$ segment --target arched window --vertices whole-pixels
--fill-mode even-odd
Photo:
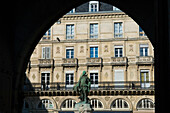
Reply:
[[[122,99],[117,99],[113,101],[111,105],[111,108],[116,109],[129,109],[129,105],[128,105],[127,101],[126,101]]]
[[[154,105],[153,101],[150,99],[143,99],[139,101],[137,105],[137,109],[154,109],[155,106]]]
[[[71,99],[68,99],[64,101],[61,105],[61,109],[73,109],[75,107],[76,101]]]
[[[92,108],[97,109],[104,108],[103,105],[101,101],[96,99],[91,99],[91,102]]]
[[[50,109],[54,108],[53,102],[52,101],[47,99],[42,99],[44,100],[40,100],[42,101],[38,104],[38,108],[41,109]]]

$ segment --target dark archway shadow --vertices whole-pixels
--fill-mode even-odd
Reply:
[[[14,39],[14,70],[15,68],[14,76],[17,77],[11,81],[14,81],[12,86],[12,108],[14,109],[18,109],[21,107],[19,106],[15,106],[15,101],[22,100],[24,99],[19,97],[22,95],[20,89],[22,89],[23,84],[21,81],[25,72],[29,59],[35,47],[46,30],[57,20],[63,15],[70,10],[75,7],[78,6],[83,3],[89,1],[87,0],[81,0],[83,1],[75,0],[73,1],[69,0],[70,4],[66,4],[67,0],[63,0],[59,1],[55,0],[46,0],[42,1],[20,1],[16,3],[16,10],[14,11],[15,17],[15,22]],[[130,0],[126,1],[122,0],[100,0],[100,1],[108,3],[118,7],[123,11],[133,18],[142,28],[146,33],[150,39],[154,47],[157,46],[158,42],[155,31],[154,29],[156,25],[154,12],[155,6],[155,1],[153,0],[143,0],[143,1],[139,3],[139,1],[135,0]],[[145,11],[143,11],[143,6],[145,6]],[[163,70],[165,69],[160,68]],[[157,51],[156,54],[158,53]]]

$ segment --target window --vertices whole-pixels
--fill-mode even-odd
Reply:
[[[42,58],[45,59],[50,59],[51,55],[51,48],[49,47],[42,47]]]
[[[116,38],[119,37],[117,38],[123,37],[123,23],[121,22],[115,22],[114,25],[114,37]]]
[[[74,47],[67,47],[66,50],[66,58],[74,58]]]
[[[98,47],[90,47],[90,58],[98,58]]]
[[[47,30],[43,37],[43,40],[50,40],[51,36],[51,28],[48,30]]]
[[[74,39],[74,25],[66,25],[66,39]]]
[[[129,108],[129,106],[127,102],[128,101],[126,101],[122,99],[116,99],[116,101],[115,99],[111,105],[111,108],[116,109],[125,109]]]
[[[143,99],[139,101],[137,105],[137,109],[149,109],[147,110],[151,109],[151,110],[155,108],[153,101],[150,99]]]
[[[140,56],[148,56],[148,44],[141,44],[140,47]]]
[[[149,78],[150,78],[149,75],[149,70],[140,70],[141,82],[141,86],[142,88],[146,88],[150,87]]]
[[[114,47],[115,49],[115,57],[123,57],[123,46],[116,46]]]
[[[145,32],[144,32],[140,26],[139,27],[139,36],[146,36]]]
[[[93,88],[98,87],[98,72],[91,72],[90,74],[91,86]]]
[[[90,38],[98,38],[98,24],[90,24]]]
[[[42,101],[38,104],[38,108],[41,109],[50,109],[54,108],[53,102],[52,101],[47,99],[42,99],[44,100],[40,100]]]
[[[74,100],[68,99],[64,101],[61,105],[61,109],[74,109],[75,107],[76,101]]]
[[[70,13],[75,13],[75,8],[74,8],[70,11],[68,12]]]
[[[74,85],[74,72],[66,72],[66,87],[69,88],[71,87],[71,89]]]
[[[103,108],[103,105],[101,101],[96,99],[91,99],[90,101],[93,109],[98,108],[96,109],[100,108]]]
[[[89,4],[89,12],[95,12],[99,11],[99,2],[97,1],[90,1]]]
[[[114,6],[113,7],[113,11],[120,11],[120,9]]]
[[[41,89],[44,90],[49,90],[50,86],[50,73],[41,73]]]

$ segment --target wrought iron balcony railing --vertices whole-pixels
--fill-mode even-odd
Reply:
[[[121,81],[117,81],[113,82],[104,82],[92,83],[91,86],[91,90],[154,90],[154,81],[140,82],[142,81],[125,81],[127,82]],[[25,84],[24,87],[24,91],[58,91],[56,90],[61,91],[73,90],[73,87],[77,82],[67,84],[63,82],[54,82],[56,83],[43,84],[39,83],[35,83]]]

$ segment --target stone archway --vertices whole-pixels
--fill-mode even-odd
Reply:
[[[12,112],[19,113],[20,103],[22,103],[21,92],[23,77],[27,64],[32,53],[36,45],[39,41],[41,37],[45,32],[54,22],[71,9],[89,0],[68,0],[70,4],[66,4],[68,1],[64,0],[56,1],[58,0],[29,1],[29,0],[22,1],[18,0],[14,4],[5,2],[3,6],[7,8],[9,7],[13,10],[4,11],[4,9],[1,10],[2,19],[1,24],[3,29],[1,32],[1,57],[0,62],[2,65],[0,66],[1,80],[2,82],[0,83],[2,92],[0,95],[0,102],[3,103],[0,108],[0,112]],[[157,95],[163,100],[158,104],[160,105],[166,97],[163,97],[166,93],[166,88],[168,88],[168,79],[165,78],[168,77],[167,73],[169,73],[168,67],[170,62],[169,63],[169,42],[165,40],[169,40],[168,27],[167,23],[168,21],[168,16],[166,13],[164,16],[162,12],[168,12],[168,7],[167,5],[168,1],[164,2],[160,0],[143,0],[140,4],[138,0],[130,0],[126,1],[122,0],[99,0],[113,5],[118,7],[125,12],[135,20],[144,30],[150,39],[152,43],[155,48],[156,52],[155,54],[160,54],[156,58],[156,68],[160,68],[159,69],[156,74],[156,79],[161,80],[158,82],[161,86],[157,86],[158,89],[165,85],[165,90],[162,89],[163,93]],[[168,55],[164,55],[162,50],[167,47],[167,53]],[[160,74],[166,75],[164,79],[157,75],[159,75]],[[162,39],[159,37],[165,37]],[[165,8],[167,10],[162,10]],[[165,17],[165,19],[162,18]]]

